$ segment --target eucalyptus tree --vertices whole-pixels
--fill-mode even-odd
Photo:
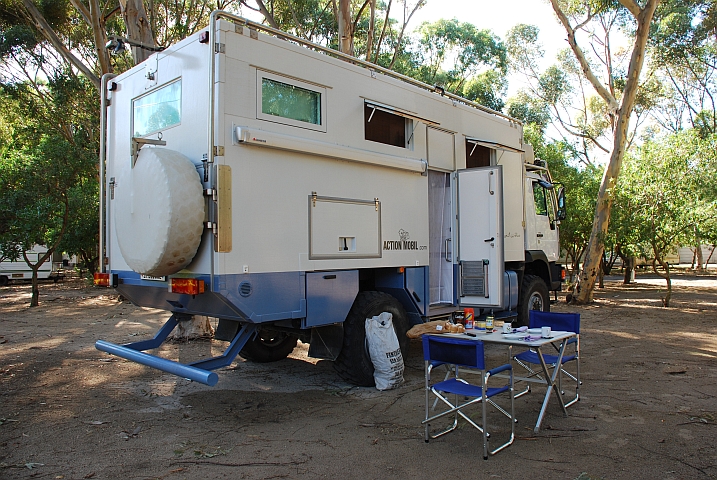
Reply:
[[[591,234],[574,298],[579,304],[591,301],[594,287],[603,253],[603,238],[607,234],[615,187],[622,165],[622,161],[628,146],[628,129],[638,93],[640,89],[641,73],[644,61],[646,48],[653,19],[659,0],[646,0],[640,4],[633,0],[620,0],[616,2],[573,1],[551,0],[552,7],[567,34],[568,43],[584,76],[602,100],[609,115],[613,137],[608,161],[603,176],[597,198]],[[618,96],[616,90],[613,76],[606,76],[605,82],[599,79],[586,51],[578,42],[578,33],[583,32],[592,23],[601,21],[613,12],[620,12],[622,19],[632,35],[633,42],[629,60],[624,77],[624,86]],[[605,61],[610,63],[614,58],[611,51],[603,50],[605,54]]]

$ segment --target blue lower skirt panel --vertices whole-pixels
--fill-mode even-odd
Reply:
[[[192,295],[169,293],[167,281],[142,280],[136,272],[117,271],[119,278],[118,291],[136,305],[192,315],[201,315],[256,324],[295,319],[302,319],[301,327],[306,328],[343,322],[348,313],[359,290],[357,269],[331,272],[288,272],[243,274],[215,276],[212,288],[202,294]],[[211,277],[197,276],[208,284]]]

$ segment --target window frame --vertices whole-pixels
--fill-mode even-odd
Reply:
[[[131,100],[131,121],[130,130],[132,138],[146,138],[146,137],[168,129],[173,128],[182,124],[182,77],[180,76],[157,87],[136,97]],[[176,123],[136,136],[135,135],[135,102],[144,98],[152,95],[176,83],[179,83],[179,121]]]
[[[257,69],[256,94],[256,118],[260,120],[286,125],[318,131],[326,133],[327,129],[327,88],[315,84]],[[264,79],[290,85],[319,94],[320,110],[320,124],[316,124],[285,117],[263,113],[262,104],[263,99],[262,88]]]

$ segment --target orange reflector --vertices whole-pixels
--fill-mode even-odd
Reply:
[[[99,286],[110,287],[110,274],[108,273],[94,273],[93,278],[94,276],[94,285]]]
[[[563,282],[566,278],[566,270],[565,268],[561,268],[561,280],[563,280]]]
[[[204,293],[205,289],[205,284],[204,280],[183,278],[171,278],[169,285],[169,292],[174,293],[194,295]]]
[[[398,273],[401,274],[405,273],[405,267],[399,267],[398,269]]]

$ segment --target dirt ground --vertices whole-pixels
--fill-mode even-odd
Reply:
[[[29,309],[29,285],[0,288],[0,478],[101,479],[129,478],[194,479],[221,478],[464,478],[609,479],[618,478],[684,479],[717,478],[717,277],[681,275],[676,281],[672,308],[660,307],[661,280],[642,276],[634,286],[625,287],[612,277],[590,307],[552,305],[556,311],[576,311],[582,314],[582,397],[565,418],[553,399],[539,434],[532,431],[545,389],[538,389],[516,400],[517,441],[505,451],[483,461],[479,432],[467,427],[425,444],[421,424],[424,413],[423,367],[420,341],[412,341],[404,382],[400,389],[385,392],[349,386],[337,377],[330,362],[307,359],[307,345],[300,344],[290,358],[271,364],[253,364],[239,359],[229,368],[219,370],[219,384],[207,387],[104,354],[93,347],[98,338],[122,344],[151,336],[167,318],[166,312],[140,308],[119,300],[112,292],[83,286],[79,281],[42,285],[40,307]],[[167,358],[184,361],[220,353],[226,342],[167,343],[159,350]],[[491,358],[505,354],[505,349],[491,352]],[[495,412],[490,418],[503,422]]]

